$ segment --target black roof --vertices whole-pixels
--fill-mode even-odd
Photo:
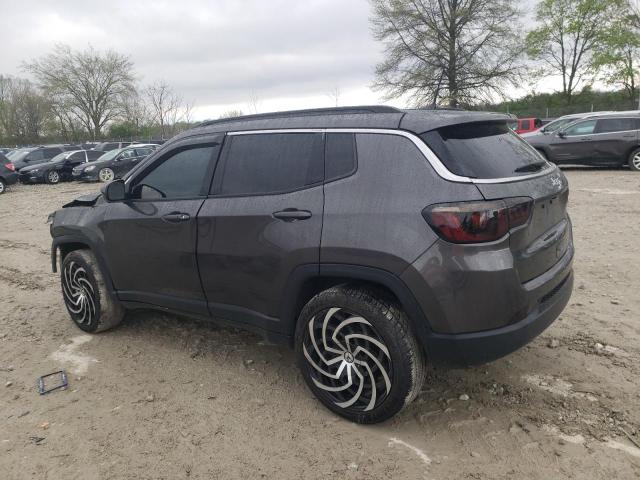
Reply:
[[[196,127],[176,136],[171,140],[177,140],[191,135],[246,130],[329,128],[357,128],[400,129],[419,134],[442,127],[462,123],[497,120],[498,121],[508,121],[511,117],[499,113],[458,110],[429,110],[423,109],[403,110],[387,106],[357,106],[355,107],[346,107],[278,112],[229,118],[204,122]]]

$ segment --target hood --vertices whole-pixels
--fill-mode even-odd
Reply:
[[[28,166],[20,168],[20,172],[23,173],[28,173],[35,170],[39,170],[45,168],[49,168],[51,167],[60,164],[57,162],[53,163],[49,162],[42,162],[44,163],[34,164],[36,165],[31,164]]]
[[[68,203],[63,205],[62,208],[76,207],[81,206],[91,206],[95,205],[98,200],[103,194],[100,192],[96,192],[81,196],[72,201]]]

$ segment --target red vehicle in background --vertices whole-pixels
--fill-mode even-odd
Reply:
[[[520,134],[530,132],[537,130],[542,127],[543,124],[541,119],[537,118],[522,118],[513,120],[510,124],[511,129]]]

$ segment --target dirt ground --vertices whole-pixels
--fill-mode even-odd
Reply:
[[[80,194],[97,189],[95,185],[13,186],[0,200],[0,479],[252,479],[256,478],[437,479],[640,479],[640,426],[640,257],[637,246],[640,235],[640,175],[624,170],[570,170],[566,171],[571,186],[570,213],[574,222],[576,283],[573,297],[558,322],[525,349],[488,365],[466,369],[432,368],[419,399],[392,420],[376,426],[359,426],[335,417],[312,397],[296,368],[292,351],[267,344],[252,334],[155,312],[129,313],[120,328],[94,336],[84,334],[71,323],[63,304],[57,275],[51,274],[47,214]],[[41,396],[36,391],[36,378],[60,368],[69,371],[69,389]]]

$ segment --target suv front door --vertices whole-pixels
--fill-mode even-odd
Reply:
[[[208,313],[196,262],[197,214],[209,189],[213,166],[218,154],[222,135],[187,140],[166,152],[126,181],[129,200],[108,204],[102,225],[107,261],[111,268],[112,279],[121,300],[148,303],[182,311],[204,315]]]
[[[594,135],[597,120],[591,119],[577,122],[558,132],[549,145],[552,155],[551,160],[558,164],[567,163],[587,163],[594,158],[593,145]]]
[[[278,332],[282,327],[277,318],[281,316],[281,303],[288,279],[297,266],[304,265],[311,269],[318,269],[323,209],[323,133],[256,133],[228,134],[214,178],[210,196],[206,199],[198,216],[198,258],[203,286],[212,316],[232,319],[249,327],[258,326],[269,331]]]

